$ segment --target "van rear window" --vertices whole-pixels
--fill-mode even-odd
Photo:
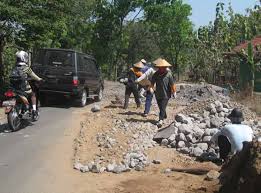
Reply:
[[[73,54],[72,52],[58,51],[47,51],[46,56],[46,64],[52,66],[73,66]]]

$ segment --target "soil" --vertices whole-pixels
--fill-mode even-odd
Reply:
[[[206,168],[218,170],[220,168],[211,162],[201,163],[196,161],[192,158],[179,153],[170,148],[166,148],[159,146],[150,149],[146,152],[150,160],[158,159],[163,162],[158,165],[151,165],[141,172],[133,171],[119,174],[107,173],[98,174],[88,173],[81,173],[78,171],[74,171],[74,175],[78,182],[77,189],[73,192],[97,192],[120,193],[141,193],[145,192],[162,193],[168,192],[179,193],[188,193],[215,192],[219,187],[218,180],[210,181],[205,181],[205,175],[200,176],[176,172],[164,173],[165,169],[174,167],[183,168],[189,167],[192,168]],[[100,105],[102,110],[96,114],[89,111],[83,111],[81,116],[85,117],[81,124],[79,134],[74,143],[74,160],[79,160],[83,164],[88,163],[94,159],[97,155],[103,156],[105,160],[112,158],[117,161],[120,161],[123,151],[126,147],[126,141],[131,137],[127,134],[122,134],[114,136],[118,142],[117,146],[122,148],[105,149],[101,152],[101,148],[98,147],[96,137],[98,133],[105,133],[114,126],[113,119],[124,119],[144,124],[148,122],[153,123],[157,120],[157,108],[154,103],[151,114],[146,118],[141,116],[143,109],[136,109],[134,102],[132,100],[128,110],[122,109],[121,104],[112,104],[111,101],[115,100],[115,93],[117,93],[118,98],[122,99],[124,92],[124,86],[109,82],[107,82],[105,94],[105,99]],[[174,118],[175,114],[181,111],[183,107],[177,108],[175,101],[171,101],[168,107],[168,113],[169,117],[165,124],[171,123]],[[84,184],[80,185],[83,180]]]
[[[246,106],[251,110],[256,113],[259,117],[258,117],[261,121],[261,94],[260,92],[258,93],[254,93],[253,97],[251,97],[247,95],[244,93],[239,93],[235,94],[232,96],[234,100],[240,103],[245,105]]]
[[[1,108],[0,106],[0,132],[4,130],[5,128],[6,127],[2,124],[5,123],[6,119],[6,117],[4,109],[5,108]]]
[[[223,171],[221,181],[222,185],[220,189],[220,193],[225,193],[229,192],[234,193],[246,193],[244,192],[252,193],[256,193],[260,192],[261,188],[261,183],[260,185],[261,179],[261,142],[255,141],[251,143],[245,143],[243,150],[234,156],[227,165],[224,165],[222,169]]]
[[[124,86],[118,84],[106,82],[105,98],[101,103],[97,103],[101,106],[101,112],[95,113],[90,112],[93,104],[89,105],[84,108],[77,110],[73,113],[74,122],[66,129],[63,137],[57,141],[57,145],[50,147],[45,156],[47,157],[45,164],[42,168],[30,182],[35,186],[27,189],[40,190],[44,192],[62,193],[66,192],[89,193],[149,193],[147,192],[156,193],[211,193],[219,189],[218,180],[210,181],[205,181],[205,174],[201,176],[175,172],[165,173],[166,168],[181,167],[209,168],[218,170],[219,168],[211,163],[200,163],[169,148],[165,148],[158,146],[151,149],[147,152],[150,159],[159,159],[163,162],[158,165],[151,165],[143,171],[134,171],[118,174],[108,173],[106,172],[101,174],[85,173],[73,169],[74,159],[88,160],[92,158],[99,150],[95,144],[96,133],[110,129],[113,124],[111,117],[116,116],[121,118],[139,121],[142,125],[147,120],[153,121],[157,120],[155,105],[152,110],[153,113],[146,119],[135,113],[129,113],[131,115],[121,114],[125,112],[122,108],[120,104],[116,105],[111,105],[111,100],[115,100],[115,91],[121,99],[124,92]],[[142,109],[136,110],[133,100],[130,105],[130,109],[126,112],[142,112]],[[174,104],[170,104],[168,108],[169,114],[169,122],[173,118],[170,113],[173,109]],[[123,135],[117,138],[123,140],[127,137]],[[77,143],[82,143],[76,150],[75,148]]]
[[[4,109],[0,107],[0,120],[3,120],[5,117]]]

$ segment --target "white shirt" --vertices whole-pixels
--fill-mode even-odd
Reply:
[[[227,125],[223,128],[217,133],[212,137],[211,141],[212,141],[217,144],[218,138],[221,135],[226,136],[231,144],[231,153],[234,154],[237,152],[241,151],[243,147],[243,142],[251,142],[253,138],[253,132],[251,128],[249,126],[240,124],[229,124],[231,125]]]

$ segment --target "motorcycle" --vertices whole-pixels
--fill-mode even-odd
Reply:
[[[5,93],[6,100],[2,102],[2,106],[5,107],[5,113],[7,116],[8,123],[9,127],[12,131],[16,131],[20,129],[22,126],[24,122],[34,122],[38,120],[39,118],[39,106],[38,104],[39,92],[37,88],[40,86],[36,84],[35,81],[31,81],[30,85],[31,85],[33,90],[36,95],[37,107],[36,114],[34,117],[32,111],[33,110],[31,101],[25,96],[24,92],[22,92],[12,87],[9,88]]]

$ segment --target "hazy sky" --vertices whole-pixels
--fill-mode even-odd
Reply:
[[[248,8],[252,8],[260,1],[258,0],[185,0],[183,1],[191,5],[192,9],[192,14],[191,18],[196,28],[202,25],[206,25],[210,22],[208,21],[213,21],[215,17],[215,13],[216,5],[218,2],[222,2],[226,4],[226,8],[230,1],[231,2],[233,9],[236,13],[242,13],[244,14],[246,9]]]

